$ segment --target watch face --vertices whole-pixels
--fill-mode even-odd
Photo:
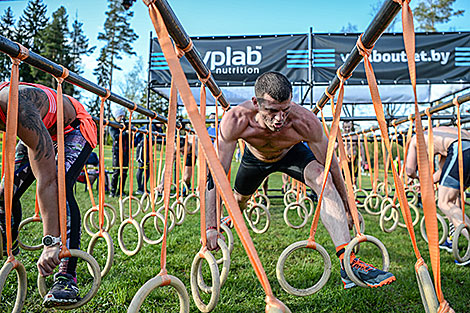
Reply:
[[[52,245],[53,242],[52,237],[48,236],[47,236],[43,238],[43,243],[45,246],[49,246]]]

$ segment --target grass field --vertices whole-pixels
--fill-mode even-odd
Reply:
[[[272,287],[274,294],[294,312],[424,312],[414,272],[414,265],[416,261],[406,229],[400,228],[387,235],[380,230],[377,217],[363,213],[366,224],[365,233],[379,238],[386,246],[390,255],[390,271],[395,274],[397,282],[379,289],[365,289],[358,287],[348,290],[343,290],[339,272],[339,264],[334,247],[324,227],[320,224],[316,239],[329,252],[332,263],[332,272],[328,282],[321,290],[312,296],[298,297],[287,294],[280,286],[276,278],[276,264],[280,254],[290,244],[308,238],[311,220],[303,229],[295,230],[288,227],[282,217],[284,206],[281,199],[272,199],[270,211],[272,216],[270,229],[264,234],[250,233]],[[125,312],[138,289],[160,271],[160,245],[154,246],[146,244],[136,256],[128,257],[119,248],[117,241],[118,222],[110,231],[115,247],[114,264],[109,274],[103,280],[97,295],[86,305],[72,312]],[[264,293],[257,279],[246,254],[235,232],[235,248],[232,254],[230,271],[227,281],[222,288],[218,305],[213,312],[265,312]],[[187,216],[183,224],[177,227],[169,234],[167,266],[168,273],[179,278],[185,285],[191,300],[191,312],[199,312],[191,298],[190,281],[191,263],[200,246],[199,214]],[[444,296],[456,312],[470,312],[470,267],[455,266],[452,255],[441,250],[441,271]],[[299,288],[307,288],[319,279],[323,268],[323,263],[318,253],[302,249],[289,258],[286,265],[286,277],[291,284]],[[40,252],[22,251],[18,259],[25,265],[28,276],[28,292],[23,312],[45,312],[36,285],[36,262]],[[172,288],[164,287],[156,290],[149,295],[140,312],[179,312],[178,297]],[[0,305],[0,312],[10,312],[16,297],[16,275],[11,274],[6,281]],[[382,258],[373,244],[363,244],[358,256],[367,262],[379,266]],[[41,224],[32,224],[20,234],[26,242],[38,241],[42,236]],[[30,188],[22,200],[23,218],[32,216],[34,211],[34,189]],[[79,287],[84,295],[92,280],[84,263],[79,262]],[[82,184],[78,184],[75,192],[83,215],[90,206],[90,199]],[[94,256],[100,264],[104,264],[106,256],[106,247],[104,240],[100,240],[95,248]],[[419,227],[415,226],[419,248],[430,268],[429,255],[426,244],[419,234]],[[137,234],[129,227],[125,228],[125,240],[132,248]],[[281,185],[280,174],[274,174],[270,180],[270,188],[280,189]],[[84,230],[82,236],[82,249],[86,250],[90,237]],[[118,208],[118,199],[106,196],[106,201]],[[232,174],[236,172],[237,163],[233,163]],[[367,185],[368,177],[364,176],[363,183]],[[108,148],[106,154],[111,156]]]

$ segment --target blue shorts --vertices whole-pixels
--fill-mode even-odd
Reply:
[[[447,157],[442,169],[440,180],[440,185],[451,188],[456,189],[460,189],[459,176],[458,151],[458,143],[459,142],[455,141],[448,147],[447,152]],[[463,175],[464,189],[470,186],[470,141],[466,140],[462,140],[463,162]]]

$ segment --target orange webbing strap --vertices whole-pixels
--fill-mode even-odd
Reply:
[[[301,189],[300,188],[302,183],[299,180],[298,183],[296,187],[296,201],[299,202],[300,198],[300,193]]]
[[[157,180],[160,182],[162,179],[162,170],[163,156],[163,152],[164,148],[166,145],[166,136],[164,137],[162,137],[161,150],[160,148],[159,158],[158,171]]]
[[[183,169],[181,177],[184,178],[184,168],[186,164],[188,153],[188,147],[189,143],[188,142],[189,140],[189,136],[187,132],[186,131],[185,140],[185,141],[183,149],[183,160],[182,167]]]
[[[374,144],[374,167],[373,172],[374,174],[372,187],[373,191],[373,193],[376,193],[377,189],[379,172],[379,168],[378,151],[378,142],[374,131],[372,131],[373,138]]]
[[[143,192],[146,193],[147,189],[147,154],[148,156],[147,149],[148,149],[147,142],[147,136],[144,132],[143,135],[143,154],[144,152],[143,159],[143,177],[144,177],[143,181],[143,185],[144,189]]]
[[[148,128],[149,136],[148,135],[149,143],[148,142],[149,149],[149,165],[150,187],[150,200],[152,212],[155,212],[155,195],[154,191],[156,183],[155,182],[155,177],[154,156],[156,155],[155,150],[153,143],[154,138],[153,135],[153,118],[150,118],[149,125],[149,130]],[[156,146],[156,141],[155,143],[155,148]]]
[[[225,172],[219,160],[213,147],[205,125],[205,119],[199,114],[196,103],[182,69],[172,47],[168,32],[160,14],[154,3],[149,3],[149,12],[153,23],[156,30],[160,45],[170,68],[171,73],[179,90],[190,119],[199,139],[200,146],[212,173],[217,188],[221,191],[221,195],[228,209],[229,214],[233,221],[236,230],[243,245],[246,250],[257,276],[261,283],[267,296],[267,302],[271,302],[275,299],[266,274],[252,242],[248,229],[244,222],[244,218],[234,197],[230,184],[227,179]],[[204,163],[200,161],[200,166]],[[204,194],[202,189],[200,194]],[[199,187],[204,188],[204,186]]]
[[[357,46],[359,52],[363,57],[365,70],[371,95],[381,134],[389,155],[391,155],[392,151],[390,141],[389,142],[388,130],[385,119],[385,116],[376,81],[372,66],[368,58],[373,47],[368,49],[363,46],[361,38],[362,38],[362,34],[358,39],[356,46]],[[392,169],[395,185],[396,194],[397,194],[403,216],[410,235],[414,251],[417,259],[420,260],[421,256],[416,243],[416,238],[412,223],[411,215],[405,194],[402,180],[400,178],[394,165],[392,165]]]
[[[342,105],[344,94],[344,83],[347,78],[343,77],[340,72],[341,68],[340,66],[337,71],[337,75],[340,80],[340,84],[338,97],[337,101],[336,110],[334,107],[334,101],[332,101],[332,111],[334,111],[334,118],[329,133],[327,153],[324,163],[324,174],[322,186],[314,216],[308,240],[308,246],[315,247],[315,241],[314,237],[316,232],[320,215],[321,204],[323,195],[331,165],[334,154],[334,148],[336,139],[338,134],[340,134],[339,127],[340,118]],[[342,141],[342,138],[339,140]]]
[[[161,274],[165,275],[166,273],[167,238],[168,224],[168,215],[170,203],[170,192],[174,157],[176,124],[177,102],[177,91],[173,78],[172,80],[170,90],[170,96],[168,110],[168,116],[166,136],[167,140],[167,144],[165,153],[164,178],[164,206],[165,210],[163,238],[161,252]]]
[[[361,172],[362,166],[362,162],[361,143],[361,134],[359,134],[358,136],[357,134],[358,146],[358,179],[357,177],[358,187],[360,189],[362,189],[362,176]]]
[[[350,159],[351,164],[351,168],[352,184],[355,185],[355,179],[354,170],[355,166],[354,164],[355,160],[355,156],[353,148],[353,145],[352,136],[349,136],[349,140],[351,155],[351,161]]]
[[[428,150],[429,162],[431,173],[431,175],[434,174],[434,149],[433,130],[433,126],[430,111],[428,107],[425,111],[428,119]]]
[[[194,193],[195,189],[195,173],[196,147],[196,136],[194,135],[192,135],[192,141],[191,146],[192,144],[191,165],[191,180],[192,178],[191,187],[191,193]]]
[[[180,186],[179,182],[180,178],[181,159],[180,152],[181,154],[180,143],[181,139],[180,138],[180,130],[178,127],[176,130],[176,147],[175,164],[175,168],[176,192],[176,199],[180,198],[179,197]]]
[[[121,128],[119,128],[120,133],[119,134],[119,170],[120,174],[119,191],[119,200],[122,200],[123,187],[123,129]]]
[[[403,33],[404,43],[408,61],[408,67],[415,100],[415,122],[416,127],[418,168],[419,172],[423,209],[425,217],[425,221],[429,242],[429,248],[431,263],[433,270],[436,293],[441,306],[438,311],[442,312],[444,307],[448,307],[445,311],[451,310],[444,299],[441,287],[440,274],[440,264],[438,234],[438,227],[436,215],[436,208],[432,177],[429,168],[426,164],[430,164],[427,155],[425,142],[422,128],[421,119],[417,103],[416,78],[415,55],[415,38],[412,12],[409,6],[409,0],[404,0],[402,4],[402,11]]]
[[[394,136],[395,134],[396,149],[397,165],[397,170],[400,174],[401,168],[401,160],[400,156],[399,139],[399,135],[395,121],[394,119],[392,122],[395,132]]]
[[[87,187],[91,202],[93,208],[94,207],[96,206],[96,205],[93,194],[92,188],[89,177],[87,170],[86,164],[84,167],[84,171],[87,185]]]
[[[205,159],[201,157],[199,160],[199,164],[198,185],[200,188],[199,196],[200,200],[200,220],[201,243],[203,248],[205,249],[207,244],[206,223],[205,217],[206,211],[206,203],[205,190],[207,175],[207,167]],[[205,121],[206,111],[206,87],[204,81],[201,85],[200,94],[200,115]],[[199,151],[203,151],[203,147],[200,141],[198,143]],[[218,200],[216,196],[216,202]]]
[[[215,131],[216,135],[215,142],[215,149],[218,156],[219,154],[219,125],[218,118],[219,120],[218,107],[218,101],[220,94],[215,100]],[[222,208],[221,207],[220,193],[216,188],[216,223],[217,231],[220,232],[220,223],[221,217],[222,211],[221,213]]]
[[[98,193],[99,199],[99,230],[100,234],[103,230],[104,224],[104,214],[105,192],[105,170],[104,161],[105,157],[104,152],[104,141],[105,143],[104,136],[104,106],[105,102],[109,97],[111,93],[107,88],[106,90],[106,95],[101,98],[99,124],[99,179],[98,183],[99,189],[99,195]]]
[[[5,156],[5,148],[6,136],[6,132],[2,132],[2,162],[1,177],[4,177],[4,172]]]
[[[409,146],[410,145],[413,132],[413,121],[412,114],[410,114],[408,118],[408,119],[410,122],[406,138],[406,140],[404,140],[404,154],[403,158],[404,162],[406,162]],[[406,173],[406,165],[404,164],[402,168],[402,172],[400,176],[402,176],[404,180],[405,186],[407,186],[408,178],[407,174]]]
[[[367,161],[369,174],[370,178],[371,186],[373,186],[374,181],[373,183],[374,177],[373,179],[372,165],[369,151],[368,142],[368,137],[366,134],[364,130],[362,132],[364,136],[364,142],[366,158]]]
[[[466,227],[465,204],[464,196],[463,165],[463,154],[462,137],[461,133],[462,129],[461,128],[460,105],[457,98],[453,98],[453,102],[456,107],[457,122],[458,134],[458,156],[459,174],[460,194],[460,198],[461,204],[460,204],[462,211],[462,222]]]
[[[26,58],[28,54],[27,49],[20,45],[20,52],[26,51],[23,55],[21,52],[18,58],[11,58],[12,62],[11,75],[9,91],[9,96],[6,121],[6,135],[2,138],[5,140],[1,143],[4,145],[2,158],[3,160],[2,170],[5,174],[4,179],[4,199],[5,211],[6,233],[7,252],[8,256],[8,262],[13,262],[15,268],[18,264],[12,253],[12,240],[11,227],[12,205],[12,201],[14,189],[14,177],[15,155],[15,151],[18,123],[19,91],[19,66],[22,60]]]
[[[129,203],[129,219],[133,219],[132,212],[132,204],[133,186],[133,182],[134,160],[135,142],[136,132],[132,130],[131,125],[129,128],[129,143],[130,147],[129,156],[129,188],[129,195],[128,199]],[[131,117],[129,119],[129,124],[132,123],[130,122],[131,118]],[[132,115],[132,113],[129,114]]]
[[[59,215],[61,239],[62,243],[61,254],[60,252],[61,257],[71,257],[67,247],[66,248],[67,236],[66,190],[65,179],[65,157],[64,144],[65,140],[64,131],[64,116],[63,101],[62,84],[64,80],[68,75],[68,70],[63,67],[63,71],[61,76],[56,78],[58,83],[57,88],[57,124],[57,165],[58,173],[57,177],[58,187],[58,195]]]
[[[388,171],[390,159],[390,156],[388,155],[386,156],[385,146],[384,144],[384,140],[382,140],[381,143],[382,151],[382,155],[384,166],[384,185],[385,189],[384,189],[386,197],[388,197]],[[392,146],[393,144],[393,139],[391,145]]]

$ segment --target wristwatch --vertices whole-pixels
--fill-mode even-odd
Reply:
[[[53,246],[61,243],[61,237],[56,237],[49,235],[47,235],[42,238],[42,244],[45,246]]]

